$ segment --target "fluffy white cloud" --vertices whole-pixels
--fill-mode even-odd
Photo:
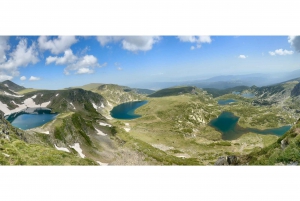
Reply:
[[[19,77],[21,78],[19,79],[23,81],[27,79],[26,78],[25,76],[21,76],[23,77]]]
[[[123,38],[120,36],[98,36],[96,37],[98,41],[101,45],[102,46],[104,46],[109,43],[113,42],[117,42],[121,40]]]
[[[5,36],[0,36],[0,63],[5,62],[7,58],[6,57],[6,50],[7,52],[10,48],[9,44],[8,46],[8,41],[9,37]]]
[[[246,59],[248,57],[244,55],[239,55],[239,58],[244,59]]]
[[[290,55],[294,53],[295,52],[291,51],[280,49],[278,49],[274,51],[272,52],[273,51],[269,51],[269,54],[272,56],[279,55],[283,56],[286,55]]]
[[[40,36],[38,39],[39,48],[42,50],[48,50],[52,53],[54,54],[58,54],[61,53],[70,48],[70,46],[77,42],[78,41],[75,36],[59,36],[56,38],[51,40],[46,36]]]
[[[101,45],[102,46],[104,46],[109,43],[113,42],[117,42],[121,41],[122,45],[122,48],[127,50],[135,52],[142,51],[146,51],[151,50],[154,44],[158,42],[161,38],[158,36],[98,36],[97,39]]]
[[[28,79],[31,81],[37,81],[41,79],[38,77],[32,76]]]
[[[122,41],[123,49],[124,49],[135,52],[140,51],[146,51],[151,50],[153,45],[159,41],[161,39],[157,36],[126,36]]]
[[[116,68],[120,71],[123,69],[120,67]]]
[[[51,56],[47,57],[46,60],[46,64],[51,64],[49,63],[55,62],[57,66],[58,65],[64,65],[75,62],[78,58],[74,55],[71,49],[68,49],[64,51],[64,56],[60,57],[54,56],[56,57]]]
[[[191,46],[191,48],[189,49],[193,50],[197,48],[201,48],[201,44],[204,43],[211,43],[212,41],[210,37],[211,36],[178,36],[179,40],[182,42],[187,42],[194,43],[197,45],[195,46]]]
[[[80,68],[80,70],[79,68],[75,74],[90,74],[94,72],[94,70],[87,68]]]
[[[12,76],[8,76],[10,75],[2,74],[0,71],[0,81],[10,80],[14,77]]]
[[[69,73],[69,71],[76,71],[76,74],[92,73],[95,71],[91,70],[96,67],[102,67],[106,66],[106,63],[105,63],[102,65],[99,64],[97,58],[92,55],[84,55],[86,56],[79,58],[75,63],[69,64],[64,70],[64,72],[67,76]]]
[[[35,64],[39,61],[38,56],[38,52],[36,46],[37,45],[33,42],[29,48],[28,46],[27,39],[23,38],[20,38],[20,40],[16,48],[6,55],[4,55],[5,57],[4,61],[0,62],[0,75],[6,75],[10,77],[18,76],[19,74],[18,68],[21,67],[25,67],[30,64]],[[6,50],[8,49],[6,46]]]
[[[288,38],[288,42],[294,47],[297,52],[300,52],[300,36],[289,36]]]

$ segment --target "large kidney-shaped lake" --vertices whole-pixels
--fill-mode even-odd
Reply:
[[[263,130],[252,128],[245,128],[241,127],[238,125],[238,121],[239,117],[235,116],[233,113],[229,112],[222,112],[220,116],[217,118],[212,120],[209,124],[211,126],[222,133],[222,139],[227,140],[232,140],[236,139],[242,135],[246,133],[253,132],[253,133],[262,134],[270,134],[280,136],[284,134],[286,132],[292,127],[290,126],[285,126],[277,128],[267,129]]]
[[[120,119],[133,119],[141,117],[141,115],[138,115],[134,113],[135,110],[140,107],[146,104],[149,101],[135,101],[133,102],[129,102],[118,105],[113,108],[110,113],[113,118]]]
[[[46,123],[54,119],[59,114],[55,113],[51,113],[51,110],[47,109],[37,109],[39,110],[34,110],[33,113],[27,113],[23,112],[17,113],[12,114],[5,118],[14,126],[23,130],[25,130],[41,126]]]

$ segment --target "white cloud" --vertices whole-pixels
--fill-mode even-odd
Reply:
[[[291,55],[295,52],[281,49],[278,49],[274,51],[272,52],[273,51],[269,51],[269,54],[272,56],[278,55],[282,56],[287,55]]]
[[[29,48],[28,46],[27,39],[23,38],[20,38],[18,44],[15,49],[14,49],[9,53],[7,55],[3,55],[5,56],[5,60],[1,62],[0,63],[0,75],[6,75],[10,77],[19,76],[19,73],[18,68],[21,67],[25,67],[29,65],[30,64],[35,64],[39,61],[38,56],[38,52],[36,46],[37,45],[33,42]],[[6,46],[6,50],[8,49]]]
[[[77,70],[76,74],[90,74],[94,72],[92,69],[86,68],[81,68]]]
[[[25,76],[21,76],[23,77],[19,77],[21,78],[19,79],[23,81],[27,79],[26,78]]]
[[[120,67],[116,68],[120,71],[123,69]]]
[[[13,77],[14,76],[10,76],[5,74],[0,74],[0,81],[11,80]]]
[[[117,42],[121,40],[123,38],[119,36],[98,36],[96,37],[97,41],[102,45],[100,46],[104,46],[109,43],[113,42]]]
[[[52,53],[54,54],[58,54],[63,52],[70,48],[71,46],[72,45],[78,41],[75,37],[76,36],[59,36],[56,38],[51,40],[46,36],[40,36],[38,39],[39,48],[42,50],[48,50]]]
[[[0,65],[3,62],[5,62],[7,58],[6,57],[6,50],[7,52],[10,48],[9,44],[8,46],[8,41],[9,37],[5,36],[0,36]]]
[[[201,44],[204,43],[211,43],[212,41],[210,37],[211,36],[178,36],[178,37],[181,42],[186,42],[195,43],[196,45],[196,47],[195,46],[191,46],[190,50],[194,50],[195,48],[201,48]]]
[[[158,36],[98,36],[97,39],[101,45],[102,46],[104,46],[109,43],[113,42],[117,42],[121,41],[123,49],[135,52],[142,51],[146,51],[151,50],[154,44],[158,42],[161,38]]]
[[[76,74],[93,73],[93,72],[92,68],[99,67],[103,67],[107,65],[107,63],[105,63],[102,65],[99,64],[97,58],[92,55],[84,55],[86,56],[79,58],[75,63],[69,64],[64,70],[64,72],[67,76],[69,73],[69,71],[76,71]]]
[[[37,81],[41,79],[38,77],[32,76],[28,79],[31,81]]]
[[[288,38],[288,42],[294,47],[297,52],[300,52],[300,36],[289,36]]]
[[[242,55],[239,55],[239,58],[244,59],[245,59],[249,56]]]
[[[69,64],[74,62],[78,59],[73,53],[71,49],[68,49],[64,51],[64,56],[60,57],[54,56],[56,57],[51,56],[47,57],[46,60],[46,64],[51,64],[49,63],[55,62],[57,66],[58,65],[64,65]]]

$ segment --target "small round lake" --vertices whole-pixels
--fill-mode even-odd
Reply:
[[[228,99],[226,100],[218,100],[218,104],[221,105],[226,105],[234,102],[238,102],[236,100],[232,99]]]
[[[253,133],[262,134],[270,134],[274,135],[281,136],[291,128],[291,126],[284,126],[279,128],[267,129],[263,130],[252,128],[244,128],[239,126],[238,123],[239,117],[235,116],[233,113],[229,112],[222,112],[220,116],[217,118],[212,120],[209,124],[211,126],[222,133],[222,139],[227,140],[232,140],[236,139],[242,135],[246,133],[253,132]]]
[[[135,101],[133,102],[129,102],[118,105],[112,109],[110,113],[113,118],[120,119],[133,119],[141,117],[141,115],[138,115],[134,113],[135,110],[140,107],[146,104],[149,101]]]
[[[12,114],[5,118],[14,126],[23,130],[25,130],[41,126],[46,123],[54,119],[59,114],[55,113],[51,113],[51,110],[39,110],[39,111],[32,114],[24,113],[16,113]]]

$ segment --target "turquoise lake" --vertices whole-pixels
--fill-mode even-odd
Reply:
[[[253,133],[262,134],[270,134],[278,136],[281,136],[291,128],[291,126],[285,126],[278,128],[267,129],[263,130],[252,128],[244,128],[239,126],[238,123],[239,117],[235,116],[233,113],[229,112],[222,112],[220,116],[217,118],[212,120],[209,124],[211,126],[222,133],[222,139],[225,140],[232,140],[236,139],[242,135],[246,133],[253,132]]]
[[[236,100],[232,99],[229,99],[225,100],[218,100],[218,104],[221,105],[225,105],[229,104],[233,102],[238,102]]]
[[[37,113],[33,114],[22,113],[17,115],[13,114],[7,117],[6,119],[15,127],[25,130],[41,126],[46,123],[54,119],[59,114],[55,113],[49,113],[52,111],[48,110],[42,111],[41,110]]]
[[[136,109],[146,104],[149,101],[135,101],[133,102],[129,102],[121,104],[113,108],[110,113],[113,118],[120,119],[133,119],[141,117],[141,115],[138,115],[134,113]]]

